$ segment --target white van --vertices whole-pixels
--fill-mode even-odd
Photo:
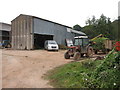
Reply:
[[[54,50],[58,51],[59,47],[56,41],[52,40],[46,40],[44,44],[44,48],[47,50]]]

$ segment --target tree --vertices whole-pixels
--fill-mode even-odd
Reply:
[[[73,30],[74,29],[78,31],[81,31],[82,27],[79,25],[77,24],[73,26]]]
[[[102,14],[99,19],[95,19],[97,18],[94,16],[91,17],[93,18],[90,18],[86,21],[86,25],[87,26],[83,27],[82,31],[86,33],[90,38],[92,38],[100,34],[103,34],[106,38],[115,39],[115,37],[113,37],[113,28],[112,23],[110,19],[111,18],[108,18]]]
[[[120,20],[120,16],[118,16],[118,20]]]
[[[120,15],[118,18],[118,36],[117,40],[120,40],[120,34],[119,36],[120,32]]]
[[[86,25],[95,25],[97,21],[96,17],[93,15],[91,20],[90,18],[86,21]]]

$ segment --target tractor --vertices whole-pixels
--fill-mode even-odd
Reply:
[[[92,57],[93,55],[93,51],[94,53],[92,46],[91,47],[91,42],[89,41],[88,36],[76,36],[78,37],[74,37],[74,42],[73,46],[68,47],[68,49],[66,53],[64,55],[65,60],[66,59],[70,59],[70,57],[73,57],[74,60],[79,60],[82,56],[86,55],[88,57]]]
[[[4,41],[0,41],[0,48],[11,48],[11,45],[9,40],[2,40]]]

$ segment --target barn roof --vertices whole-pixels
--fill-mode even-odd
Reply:
[[[86,35],[86,34],[80,31],[77,31],[75,30],[71,27],[61,24],[59,24],[59,23],[48,20],[34,16],[31,15],[21,14],[19,16],[12,20],[13,21],[17,18],[21,16],[30,16],[30,17],[39,19],[45,21],[49,22],[62,26],[72,29],[71,32],[76,33],[82,35]]]

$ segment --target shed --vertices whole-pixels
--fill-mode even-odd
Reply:
[[[12,25],[12,48],[15,49],[29,49],[27,50],[31,49],[42,48],[44,47],[44,42],[47,40],[54,40],[60,45],[66,45],[65,40],[66,39],[71,39],[73,40],[76,35],[86,35],[85,33],[74,30],[71,27],[64,25],[54,22],[47,20],[37,17],[34,16],[21,14],[22,15],[20,15],[13,20],[11,21]]]
[[[2,42],[2,40],[10,40],[11,38],[11,25],[6,23],[0,22],[0,42]]]

